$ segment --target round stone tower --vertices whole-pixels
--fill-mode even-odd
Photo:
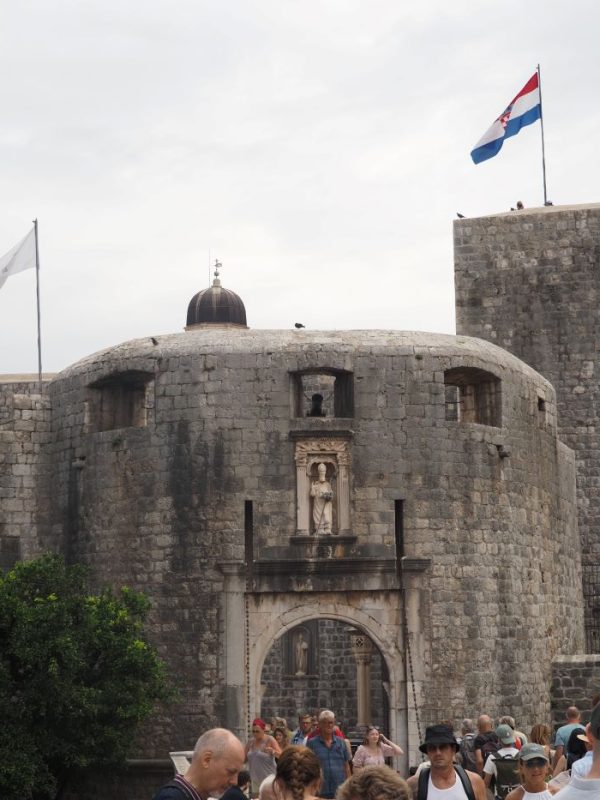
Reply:
[[[377,652],[390,737],[404,746],[411,764],[418,758],[415,695],[421,723],[473,715],[483,702],[492,714],[510,709],[524,726],[545,717],[552,656],[582,648],[581,593],[575,513],[573,454],[557,440],[555,395],[551,384],[517,358],[490,343],[469,337],[392,331],[297,331],[247,330],[240,314],[225,328],[210,323],[202,309],[183,333],[131,341],[97,353],[65,370],[49,384],[53,438],[44,469],[52,480],[46,526],[39,547],[54,547],[91,566],[95,581],[141,588],[152,600],[152,636],[182,686],[183,701],[146,736],[140,758],[191,747],[201,729],[222,723],[245,737],[249,720],[258,714],[265,690],[262,675],[283,675],[291,697],[303,697],[304,686],[326,668],[326,639],[339,622],[351,627],[364,715],[368,706],[366,670],[372,650]],[[290,643],[276,672],[270,652],[287,635]]]

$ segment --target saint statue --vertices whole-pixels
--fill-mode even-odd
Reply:
[[[326,465],[321,462],[318,466],[318,480],[312,481],[310,494],[313,499],[313,515],[314,531],[316,535],[332,533],[332,512],[333,508],[332,503],[333,493],[331,485],[327,479],[326,474]]]
[[[301,630],[296,637],[294,650],[295,660],[295,676],[300,677],[306,675],[308,667],[308,643],[305,641],[303,632]]]

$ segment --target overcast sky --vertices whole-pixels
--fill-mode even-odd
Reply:
[[[131,338],[181,331],[191,295],[208,285],[208,256],[223,261],[222,283],[242,296],[252,328],[289,328],[298,320],[310,328],[388,328],[454,333],[452,223],[458,210],[469,217],[505,211],[520,198],[528,208],[543,203],[539,122],[507,141],[497,158],[475,166],[468,153],[541,62],[549,196],[557,205],[599,201],[600,161],[596,153],[600,119],[598,97],[600,6],[591,0],[504,2],[368,0],[143,0],[3,0],[0,30],[0,83],[4,110],[0,130],[0,255],[11,248],[39,218],[44,370],[56,371],[93,352]],[[0,290],[0,373],[36,371],[35,271],[11,276]]]

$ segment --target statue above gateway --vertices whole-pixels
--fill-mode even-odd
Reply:
[[[325,438],[308,438],[297,441],[295,454],[297,481],[297,535],[316,536],[327,536],[341,534],[350,535],[349,442],[344,438],[323,437]]]
[[[327,468],[324,462],[318,463],[318,479],[312,481],[311,486],[310,495],[313,500],[312,518],[313,520],[313,531],[315,535],[332,533],[333,517],[333,492],[331,484],[327,479]]]

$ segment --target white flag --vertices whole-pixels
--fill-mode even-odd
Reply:
[[[36,267],[35,240],[35,228],[32,228],[30,232],[15,246],[8,252],[0,258],[0,289],[8,277],[19,272]]]

